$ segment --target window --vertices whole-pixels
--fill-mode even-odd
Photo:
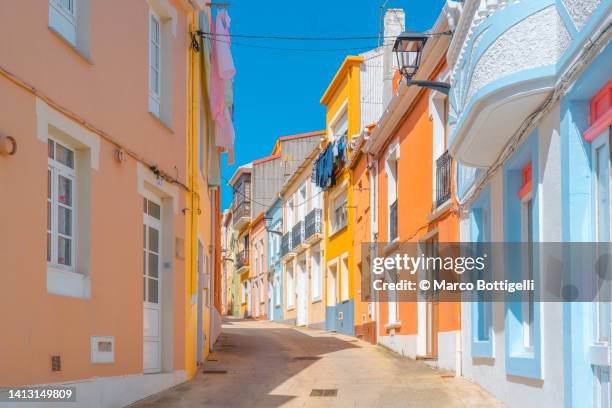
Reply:
[[[293,308],[294,306],[295,289],[294,288],[294,280],[293,269],[288,267],[287,272],[287,308]]]
[[[319,300],[321,297],[321,283],[322,279],[321,274],[321,255],[317,247],[312,253],[311,265],[312,283],[312,300]]]
[[[49,28],[73,47],[82,56],[88,60],[90,57],[90,0],[49,0],[48,24]]]
[[[345,256],[340,263],[341,267],[340,273],[341,277],[340,287],[341,291],[341,301],[343,302],[349,300],[350,295],[349,286],[349,282],[350,280],[349,277],[348,258],[349,257]]]
[[[148,81],[149,85],[148,110],[168,127],[172,128],[173,115],[172,110],[173,89],[172,84],[173,62],[173,46],[176,38],[178,14],[175,8],[168,1],[154,0],[147,0],[150,6],[148,18],[148,45],[143,44],[148,48]]]
[[[278,278],[275,278],[274,283],[274,289],[275,301],[275,305],[278,306],[281,304],[281,296],[279,280]]]
[[[264,303],[265,302],[264,287],[265,287],[264,284],[263,278],[260,278],[259,283],[260,293],[259,297],[260,301],[260,303]]]
[[[345,106],[344,112],[340,115],[332,126],[332,142],[339,138],[346,136],[348,136],[348,112]]]
[[[334,199],[332,208],[331,209],[333,212],[330,217],[331,221],[331,230],[333,234],[345,227],[347,224],[348,217],[347,210],[347,192],[345,189],[338,197]]]
[[[287,232],[290,232],[294,224],[294,199],[292,195],[288,202],[287,203],[287,207],[286,209],[287,213],[287,223],[286,221],[287,228]]]
[[[263,239],[260,239],[260,261],[261,269],[260,273],[263,274],[264,272],[265,267],[264,266],[264,244]]]
[[[242,304],[246,303],[247,289],[247,281],[243,281],[242,284],[241,298],[241,302]]]
[[[385,160],[385,166],[387,177],[387,196],[388,206],[387,210],[388,220],[388,238],[390,242],[398,238],[398,169],[399,147],[397,141],[390,149],[387,154]]]
[[[56,31],[69,42],[75,46],[77,45],[77,13],[75,0],[49,0],[49,26]]]
[[[75,206],[75,152],[69,148],[50,138],[48,142],[47,225],[47,260],[49,265],[63,270],[75,271],[75,233],[76,229]]]
[[[611,203],[610,196],[611,192],[610,183],[610,161],[609,130],[606,130],[595,138],[592,143],[592,155],[594,174],[595,226],[595,234],[597,242],[610,242],[611,220],[610,209]],[[610,341],[610,301],[611,286],[609,281],[602,281],[598,293],[596,334],[598,342],[607,343]],[[599,276],[606,276],[606,265],[599,266],[604,270],[599,271]]]
[[[150,19],[149,52],[149,79],[150,83],[149,88],[149,110],[157,116],[160,116],[161,94],[161,26],[159,17],[153,12],[150,12]]]

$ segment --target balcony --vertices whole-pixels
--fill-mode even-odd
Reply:
[[[452,161],[449,153],[446,150],[436,161],[435,186],[436,186],[435,195],[434,209],[438,208],[449,200],[451,196],[451,165]]]
[[[322,238],[322,210],[318,208],[315,208],[308,213],[305,218],[304,223],[304,239],[306,244],[311,244],[318,241]]]
[[[398,238],[398,209],[397,200],[390,206],[389,213],[389,241],[392,241]]]
[[[292,244],[294,251],[295,252],[296,252],[301,249],[304,245],[304,221],[300,221],[292,227]]]
[[[248,249],[243,249],[237,254],[236,261],[236,269],[238,274],[242,274],[246,269],[249,265],[249,253]]]
[[[466,166],[483,168],[491,166],[530,115],[539,109],[555,86],[568,58],[575,58],[574,54],[565,52],[577,45],[571,44],[573,35],[569,33],[560,16],[569,11],[560,12],[566,2],[557,2],[557,6],[543,7],[544,3],[525,1],[511,2],[483,1],[467,3],[455,32],[452,46],[448,53],[451,72],[451,128],[447,140],[451,154],[458,162]],[[592,13],[603,19],[606,13],[602,7],[599,13]]]
[[[233,218],[234,224],[234,229],[240,230],[251,221],[251,206],[250,201],[239,201],[234,205],[232,207]]]
[[[292,235],[292,231],[289,231],[283,235],[281,243],[281,257],[284,259],[291,256],[296,254],[293,251]]]

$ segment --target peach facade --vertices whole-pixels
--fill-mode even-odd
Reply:
[[[251,223],[250,263],[251,267],[249,273],[250,286],[252,291],[251,298],[251,316],[256,319],[261,320],[267,318],[267,273],[266,269],[267,261],[267,236],[266,223],[264,219],[264,213],[260,213]]]
[[[4,369],[0,371],[0,386],[52,383],[93,379],[83,386],[83,398],[99,399],[108,387],[123,386],[127,391],[110,397],[113,404],[123,405],[189,378],[195,370],[195,339],[190,341],[189,329],[194,313],[185,306],[193,290],[185,245],[188,239],[185,216],[188,166],[187,159],[188,114],[187,108],[189,81],[190,28],[197,27],[197,2],[153,0],[121,3],[122,12],[118,14],[116,2],[82,1],[71,2],[78,9],[76,41],[57,28],[52,21],[53,2],[17,1],[0,13],[0,35],[20,41],[4,41],[0,51],[0,108],[4,114],[0,132],[14,137],[19,148],[15,155],[0,159],[0,184],[4,199],[0,203],[1,222],[0,247],[0,314],[5,325],[0,341]],[[159,113],[150,112],[150,36],[152,14],[159,16],[159,39],[161,50],[161,105]],[[214,191],[200,203],[203,215],[199,229],[207,244],[212,243],[211,220],[218,219],[218,193]],[[71,242],[69,253],[57,243],[66,241],[63,232]],[[59,357],[60,369],[52,372],[52,357]],[[50,219],[50,253],[47,261],[47,230]],[[156,226],[146,229],[143,239],[143,220]],[[72,152],[60,159],[62,145]],[[153,318],[143,300],[152,301]],[[143,276],[151,292],[143,293]]]

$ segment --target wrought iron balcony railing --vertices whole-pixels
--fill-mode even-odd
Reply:
[[[304,240],[304,222],[301,220],[293,226],[292,231],[292,249],[300,245]]]
[[[293,232],[289,231],[282,236],[281,247],[281,257],[287,254],[288,253],[293,249],[292,244],[292,233]]]
[[[304,223],[305,225],[304,230],[305,234],[304,239],[306,240],[313,236],[314,234],[318,234],[322,233],[322,210],[318,208],[315,208],[308,213],[305,218]]]
[[[251,205],[250,201],[240,201],[232,208],[234,225],[243,218],[251,218]]]
[[[249,253],[248,249],[243,249],[237,254],[236,263],[236,268],[239,269],[245,266],[249,266]]]
[[[451,157],[447,150],[446,152],[436,160],[436,198],[434,204],[436,208],[443,204],[450,199],[451,195]]]
[[[389,231],[390,233],[389,240],[392,241],[398,237],[398,210],[397,199],[390,207],[390,220]]]

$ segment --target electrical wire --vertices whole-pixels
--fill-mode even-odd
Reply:
[[[329,52],[346,51],[365,50],[374,49],[377,47],[366,45],[359,47],[351,47],[329,48],[301,48],[285,47],[267,46],[255,44],[250,44],[232,41],[231,42],[206,36],[203,38],[207,38],[213,41],[234,45],[241,47],[261,49],[284,51],[309,52]]]
[[[198,31],[198,35],[205,36],[227,37],[234,38],[257,39],[285,40],[292,41],[343,41],[366,40],[375,40],[379,38],[379,36],[341,36],[323,37],[301,36],[289,36],[267,35],[256,35],[234,34],[213,33],[202,31]],[[380,38],[395,38],[395,36],[388,36]]]

